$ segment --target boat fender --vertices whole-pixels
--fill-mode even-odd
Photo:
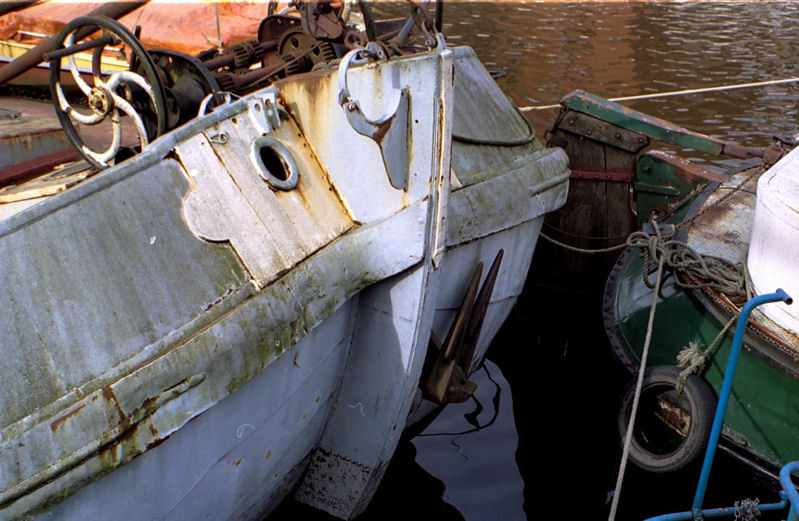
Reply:
[[[682,368],[674,366],[656,366],[646,370],[643,380],[638,411],[629,452],[630,461],[643,470],[654,473],[667,473],[676,471],[689,465],[702,456],[709,438],[716,407],[715,395],[707,382],[696,374],[689,375],[685,382],[683,395],[678,395],[676,389]],[[623,392],[618,419],[618,427],[621,440],[625,439],[635,393],[636,379],[632,379]],[[666,425],[666,418],[671,421]]]

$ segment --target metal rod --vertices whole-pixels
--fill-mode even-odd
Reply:
[[[16,1],[8,0],[0,2],[0,16],[19,10],[27,8],[32,6],[40,2],[42,0],[26,0]]]
[[[223,54],[202,62],[209,70],[215,70],[225,66],[233,65],[235,61],[235,56],[232,53],[228,54]],[[277,40],[269,40],[271,41],[260,42],[258,46],[264,53],[269,52],[277,48],[278,42]]]
[[[218,0],[215,0],[214,4],[215,6],[216,25],[217,35],[217,40],[218,42],[221,47],[222,43],[220,21],[219,9]]]
[[[116,40],[112,35],[106,35],[99,38],[71,46],[72,47],[61,49],[46,53],[43,56],[44,60],[49,62],[90,49],[101,47],[110,44]]]
[[[0,70],[0,86],[14,79],[42,62],[44,54],[53,50],[54,37],[50,37],[39,44]],[[110,2],[104,3],[89,13],[90,16],[106,16],[116,20],[147,3],[150,0],[138,0],[126,2]],[[84,38],[96,30],[91,27],[85,27],[76,32],[75,41]]]
[[[723,380],[716,411],[694,500],[692,507],[692,513],[701,519],[702,513],[701,509],[709,478],[728,403],[730,397],[735,374],[749,315],[754,308],[763,304],[781,301],[791,305],[792,299],[783,289],[777,289],[774,293],[759,295],[749,300],[743,307],[739,315],[736,330]]]
[[[784,79],[738,84],[726,85],[714,87],[681,90],[658,93],[611,98],[608,99],[611,101],[630,101],[691,94],[713,92],[746,88],[750,88],[789,83],[799,82],[799,77],[793,77]],[[549,104],[551,105],[533,106],[527,106],[519,108],[523,112],[559,108],[561,104]]]

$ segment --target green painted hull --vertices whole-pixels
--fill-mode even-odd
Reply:
[[[799,458],[799,362],[764,337],[749,330],[739,362],[723,430],[725,445],[742,455],[754,465],[764,461],[777,467]],[[664,283],[657,306],[647,366],[677,365],[677,354],[692,341],[699,341],[703,347],[711,344],[731,316],[702,293],[683,290],[669,277]],[[637,371],[645,338],[653,291],[646,287],[641,276],[643,261],[636,251],[629,250],[622,255],[611,274],[606,287],[604,310],[607,333],[617,355],[631,372]],[[718,396],[732,343],[732,335],[728,334],[713,356],[704,377]]]

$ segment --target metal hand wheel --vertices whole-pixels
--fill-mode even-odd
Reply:
[[[53,51],[44,56],[50,63],[50,87],[55,106],[56,115],[70,140],[88,162],[100,170],[111,166],[123,143],[123,133],[122,114],[130,117],[138,139],[138,146],[142,149],[154,138],[164,133],[167,127],[167,116],[164,93],[156,68],[148,54],[134,35],[119,23],[110,18],[99,16],[86,16],[73,19],[56,36]],[[111,122],[111,142],[107,149],[98,151],[91,149],[86,143],[74,123],[90,126],[98,125],[107,120]],[[87,98],[88,113],[70,105],[61,83],[61,64],[65,57],[74,82]],[[103,69],[103,51],[105,47],[123,45],[122,50],[129,50],[127,70]],[[93,48],[91,71],[94,85],[89,85],[81,76],[75,55]],[[101,36],[81,43],[76,43],[76,33],[83,35],[98,31],[102,31]]]

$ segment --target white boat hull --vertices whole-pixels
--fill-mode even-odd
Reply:
[[[20,346],[0,377],[14,399],[0,421],[0,519],[259,520],[288,495],[345,519],[359,514],[370,501],[418,398],[419,380],[433,328],[443,336],[461,301],[476,263],[490,264],[500,249],[505,252],[473,367],[478,364],[522,289],[544,214],[565,202],[568,173],[563,151],[542,149],[537,143],[520,151],[457,150],[450,174],[452,120],[464,117],[453,104],[453,62],[463,82],[485,83],[496,121],[506,125],[509,102],[493,100],[499,90],[469,49],[453,51],[441,46],[427,54],[354,68],[344,75],[361,95],[365,113],[404,105],[390,94],[406,88],[408,112],[406,179],[398,178],[384,147],[353,130],[339,103],[335,74],[320,72],[288,81],[232,104],[158,139],[140,156],[0,223],[0,253],[7,276],[2,281],[15,317],[0,324],[0,332]],[[257,153],[265,135],[284,144],[300,173],[296,187],[285,188],[258,168]],[[290,112],[278,121],[264,119],[264,107],[281,100]],[[506,167],[482,173],[481,161],[488,156],[511,161]],[[40,305],[36,297],[46,290],[55,296],[54,306]],[[65,263],[76,268],[64,274],[50,272]],[[345,150],[358,150],[356,163]]]

